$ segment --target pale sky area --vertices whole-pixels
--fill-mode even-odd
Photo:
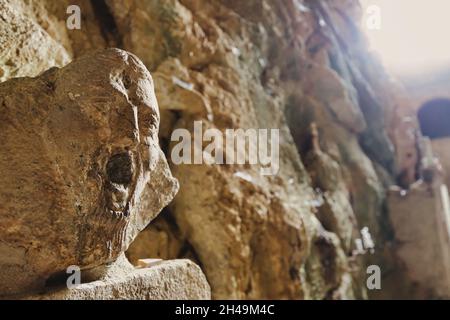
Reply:
[[[431,71],[437,68],[450,68],[450,0],[361,0],[365,14],[363,22],[363,27],[366,32],[371,48],[378,53],[387,68],[398,75],[412,75]],[[377,5],[381,9],[380,13],[381,21],[380,30],[368,30],[367,23],[368,16],[367,11],[371,5]]]

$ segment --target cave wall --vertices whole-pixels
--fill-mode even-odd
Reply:
[[[57,1],[0,0],[0,81],[26,76],[35,76],[52,67],[62,67],[73,59],[93,50],[108,47],[118,47],[136,54],[151,71],[161,112],[161,144],[169,159],[171,151],[170,134],[176,128],[193,129],[193,122],[200,119],[206,128],[280,128],[280,172],[274,176],[260,176],[259,166],[170,165],[180,184],[180,191],[173,203],[138,238],[127,253],[131,261],[141,258],[189,258],[199,264],[211,285],[213,298],[242,299],[280,298],[285,299],[328,299],[364,298],[377,293],[366,291],[366,266],[376,263],[389,274],[395,266],[389,247],[393,232],[387,222],[385,191],[396,175],[398,166],[393,146],[397,102],[391,80],[377,61],[370,54],[358,27],[362,9],[356,0],[317,1],[313,0],[259,1],[211,0],[173,0]],[[361,238],[360,229],[368,227],[376,245],[375,254],[355,255],[355,240]],[[66,29],[67,7],[74,4],[81,8],[82,24],[80,31]],[[384,290],[382,296],[387,298],[392,292]]]

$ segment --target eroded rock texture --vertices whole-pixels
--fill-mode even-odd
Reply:
[[[42,288],[48,278],[74,264],[86,270],[112,262],[125,251],[138,233],[172,200],[178,189],[178,183],[172,176],[158,140],[159,112],[150,74],[137,57],[121,50],[111,49],[82,57],[62,69],[51,69],[39,77],[11,80],[0,85],[0,137],[2,141],[2,153],[0,159],[1,183],[0,240],[0,294],[18,293]]]
[[[127,268],[122,265],[116,266],[121,269],[112,270],[111,274],[104,279],[83,284],[71,289],[64,288],[40,295],[26,296],[18,297],[22,299],[33,300],[211,300],[210,289],[205,276],[199,267],[190,260],[175,260],[163,262],[148,269],[136,269],[131,265]]]
[[[368,54],[356,24],[361,14],[357,0],[218,1],[184,0],[154,1],[129,0],[99,1],[76,0],[69,3],[79,5],[83,15],[82,29],[73,31],[54,27],[63,23],[69,1],[42,0],[39,4],[16,0],[0,0],[2,6],[31,21],[25,30],[43,33],[52,46],[63,47],[67,57],[78,56],[95,49],[111,46],[125,49],[137,55],[152,72],[161,112],[160,141],[167,156],[171,153],[170,135],[175,128],[192,129],[194,120],[202,120],[206,128],[279,128],[281,132],[280,171],[276,176],[262,177],[258,166],[172,165],[171,169],[180,182],[180,192],[168,209],[140,235],[128,252],[129,258],[189,258],[198,263],[206,274],[215,298],[267,298],[322,299],[365,298],[365,265],[375,260],[387,273],[391,259],[388,244],[391,235],[385,214],[385,188],[396,174],[394,154],[389,138],[395,101],[390,94],[389,80],[378,63]],[[68,109],[70,105],[84,105],[86,94],[97,90],[96,80],[103,63],[90,56],[60,72],[50,70],[38,80],[9,81],[7,94],[29,90],[36,93],[33,97],[43,106],[49,105],[47,96],[51,95],[54,108],[47,121],[61,131],[44,130],[50,148],[67,148],[68,159],[61,159],[64,166],[51,166],[57,159],[47,160],[49,169],[62,170],[71,166],[83,166],[91,159],[74,159],[85,152],[70,149],[73,141],[92,151],[90,141],[134,141],[132,113],[128,103],[135,104],[137,97],[126,93],[136,90],[136,82],[128,81],[121,67],[109,71],[112,86],[97,99],[89,100],[93,105],[127,106],[120,117],[110,117],[94,108],[88,113],[82,108]],[[376,244],[376,255],[363,257],[354,255],[354,243],[363,227],[369,227]],[[30,64],[20,49],[19,56],[14,58],[15,72],[3,73],[3,80],[18,75],[35,75],[48,67],[33,59],[32,70],[27,69]],[[128,166],[127,154],[122,148],[115,159],[111,150],[98,153],[105,162],[111,161],[111,168]],[[70,171],[62,186],[46,186],[54,194],[66,197],[67,182],[76,184],[79,177],[70,177]],[[64,122],[66,112],[77,112],[74,123]],[[27,172],[26,179],[43,176],[49,171]],[[31,157],[43,157],[45,154],[37,143]],[[104,190],[93,182],[92,199]],[[0,36],[8,45],[8,57],[15,48],[9,39]],[[129,180],[127,175],[118,174],[117,181]],[[80,67],[85,64],[95,66],[91,71]],[[7,65],[2,51],[0,65]],[[67,196],[76,203],[72,190]],[[38,116],[24,122],[40,121]],[[62,136],[66,144],[58,146]],[[48,112],[46,107],[35,112]],[[31,104],[23,101],[23,107]]]
[[[149,9],[135,2],[127,15],[119,16],[117,7],[110,5],[120,28],[143,30],[142,25],[155,24],[154,19],[136,15],[137,10],[149,12],[168,12],[169,19],[162,21],[159,30],[169,30],[163,39],[166,51],[150,56],[145,62],[155,70],[155,85],[165,94],[160,106],[173,127],[191,127],[194,119],[202,119],[213,128],[280,128],[282,133],[280,173],[275,177],[264,178],[259,175],[257,167],[178,166],[173,169],[181,184],[181,191],[171,207],[169,214],[178,227],[175,233],[162,221],[158,231],[148,230],[154,242],[166,232],[168,238],[180,238],[188,244],[182,245],[177,254],[194,255],[206,272],[216,298],[347,298],[366,296],[357,270],[354,274],[353,244],[360,228],[367,225],[382,245],[379,219],[383,209],[383,187],[377,171],[391,171],[393,157],[383,127],[383,111],[359,67],[358,52],[349,53],[344,43],[359,41],[356,28],[346,17],[357,7],[356,3],[333,2],[331,6],[324,2],[307,2],[243,1],[210,2],[183,1],[155,5]],[[132,34],[124,33],[124,43],[128,49],[138,52],[150,44],[151,38],[139,37],[140,41],[134,44]],[[311,148],[310,126],[313,122],[317,124],[319,151]],[[193,90],[187,90],[173,82],[175,77],[193,85]],[[162,61],[163,54],[170,56]],[[367,154],[374,155],[372,162]]]

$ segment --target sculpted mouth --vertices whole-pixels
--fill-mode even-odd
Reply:
[[[111,215],[121,219],[128,218],[130,214],[129,209],[130,191],[134,173],[134,164],[132,154],[129,152],[123,152],[114,155],[110,158],[106,166],[107,182],[106,199],[107,197],[107,207]]]
[[[122,211],[115,211],[110,209],[109,212],[109,214],[113,217],[118,220],[123,220],[128,218],[129,216],[129,212],[128,210]]]
[[[112,156],[109,160],[106,167],[107,175],[108,178],[111,183],[119,185],[127,186],[131,183],[133,176],[133,160],[132,156],[130,152],[122,152],[124,153],[119,153]]]

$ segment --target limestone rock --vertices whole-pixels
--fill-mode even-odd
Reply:
[[[307,82],[305,85],[306,94],[317,97],[318,100],[328,108],[345,127],[357,133],[361,132],[366,128],[366,124],[363,115],[356,102],[352,97],[355,97],[351,90],[355,89],[351,87],[347,87],[343,79],[335,72],[326,67],[318,65],[311,65],[306,76]]]
[[[0,3],[0,46],[2,49],[0,55],[0,82],[13,77],[36,76],[40,73],[52,67],[56,66],[61,67],[70,62],[72,55],[69,42],[65,28],[64,22],[60,21],[49,15],[42,3],[34,3],[33,6],[23,1],[15,0],[2,0]]]
[[[0,294],[18,293],[42,288],[48,278],[72,265],[77,265],[84,269],[94,268],[113,261],[126,250],[138,233],[172,200],[178,189],[178,183],[172,176],[158,141],[159,111],[150,74],[136,56],[116,48],[83,56],[62,69],[52,69],[37,78],[16,79],[0,84],[0,137],[3,142],[3,150],[0,156],[0,170],[2,174],[0,193],[0,270]]]
[[[444,174],[445,178],[445,184],[450,187],[450,147],[449,149],[450,143],[450,138],[443,138],[441,139],[432,140],[433,151],[439,159],[443,167]]]
[[[165,261],[155,267],[133,270],[121,275],[116,273],[106,279],[79,285],[72,289],[61,289],[38,295],[22,297],[23,299],[36,300],[144,300],[209,300],[211,296],[210,288],[206,279],[200,268],[189,260],[177,260],[173,261]]]
[[[377,162],[388,165],[393,153],[384,134],[381,104],[358,98],[372,88],[363,81],[368,74],[342,43],[356,40],[357,28],[349,22],[357,16],[356,1],[347,1],[329,5],[324,1],[201,1],[195,0],[143,3],[137,0],[107,2],[126,49],[138,54],[155,74],[157,95],[162,95],[164,131],[162,138],[167,143],[166,154],[171,153],[170,134],[176,127],[192,130],[193,120],[202,120],[207,128],[279,128],[282,134],[280,174],[273,178],[260,177],[258,167],[238,166],[172,166],[173,173],[181,181],[181,191],[169,209],[170,217],[167,221],[178,229],[176,244],[187,244],[202,266],[211,285],[214,298],[289,298],[364,297],[364,284],[354,285],[359,289],[353,292],[352,282],[359,283],[360,279],[341,267],[333,268],[334,275],[306,270],[322,270],[324,250],[345,253],[341,261],[350,260],[355,230],[368,225],[381,244],[384,236],[380,223],[384,203],[383,188]],[[326,173],[337,162],[342,167],[334,171],[337,185],[329,194],[327,208],[320,208],[328,223],[326,232],[339,233],[325,246],[316,246],[316,240],[323,231],[323,227],[316,218],[315,195],[310,178],[314,165],[305,168],[303,145],[304,133],[313,121],[318,122],[324,153],[322,167]],[[149,249],[147,256],[156,257],[168,253],[166,236],[175,234],[150,226],[147,239],[136,247]],[[361,140],[371,147],[370,158],[361,146]],[[173,83],[174,76],[191,89]],[[155,240],[163,247],[155,248]],[[184,251],[171,249],[171,253]],[[363,261],[357,263],[362,270]]]
[[[414,287],[409,296],[418,299],[449,299],[450,295],[450,214],[448,188],[442,182],[442,178],[437,177],[430,187],[424,183],[416,185],[408,192],[392,189],[389,194],[390,219],[396,232],[396,242],[395,251],[402,264],[403,270],[409,281]]]
[[[30,2],[21,0],[2,0],[24,19],[32,21],[33,29],[45,29],[53,40],[27,33],[30,47],[37,48],[37,38],[48,48],[48,43],[63,47],[69,57],[78,57],[95,49],[113,46],[135,53],[153,73],[156,93],[161,107],[161,146],[167,157],[171,151],[170,135],[176,127],[192,130],[193,121],[202,120],[205,127],[223,130],[235,128],[280,128],[280,172],[274,177],[261,177],[258,166],[171,165],[174,175],[181,181],[180,192],[170,207],[138,237],[128,254],[132,262],[145,258],[189,258],[199,263],[207,276],[214,298],[295,298],[334,299],[365,298],[365,268],[368,259],[353,256],[354,242],[361,228],[368,226],[376,242],[376,254],[371,258],[384,269],[390,269],[391,233],[387,217],[385,191],[397,174],[395,165],[404,170],[403,156],[409,152],[396,139],[396,88],[381,66],[369,52],[357,24],[362,12],[357,0],[291,0],[281,1],[259,0],[180,0],[158,1],[123,0],[71,0]],[[75,73],[75,80],[52,70],[40,79],[60,78],[56,89],[64,95],[56,100],[63,109],[84,101],[78,86],[95,91],[96,72]],[[2,81],[18,75],[34,76],[50,66],[61,66],[68,59],[53,59],[54,50],[43,51],[51,57],[49,61],[25,63],[27,55],[20,52],[15,73],[0,59],[0,68],[6,69]],[[76,109],[81,123],[64,121],[62,117],[48,118],[76,132],[72,140],[85,141],[92,121],[101,115]],[[70,31],[55,27],[65,21],[65,9],[69,3],[82,7],[83,25],[81,30]],[[77,179],[64,171],[74,161],[70,158],[50,159],[47,172],[60,172],[63,179],[72,182]],[[22,250],[0,245],[0,256],[11,265],[22,264]],[[95,140],[101,141],[112,132],[122,132],[123,124],[118,121],[99,125]],[[34,98],[40,106],[45,106],[53,88],[39,82]],[[309,143],[309,128],[313,122],[318,126],[320,152],[312,152]],[[34,147],[31,161],[62,146],[40,143],[47,146],[45,153],[37,143]],[[34,176],[35,166],[21,178],[9,183],[11,188],[22,187]],[[14,48],[8,24],[0,34],[0,43]],[[96,101],[99,105],[121,99],[111,90]],[[110,79],[116,89],[124,91],[120,74],[113,73]],[[10,92],[26,92],[21,81],[7,84]],[[76,197],[66,193],[63,181],[51,192],[66,197]],[[66,135],[49,127],[47,135],[61,136],[71,144]],[[391,147],[390,138],[394,138],[397,160]],[[128,163],[119,156],[113,163]],[[20,100],[27,106],[27,93]],[[54,162],[60,165],[52,171]]]

